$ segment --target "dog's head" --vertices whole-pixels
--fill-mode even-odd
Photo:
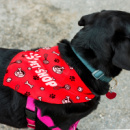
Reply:
[[[79,31],[72,41],[72,45],[77,46],[81,48],[83,47],[85,49],[91,49],[98,60],[99,59],[100,61],[105,60],[103,61],[107,60],[107,61],[112,63],[113,65],[118,67],[122,69],[125,69],[130,70],[130,13],[128,13],[120,11],[103,11],[95,13],[92,14],[83,16],[78,23],[79,25],[84,27]]]

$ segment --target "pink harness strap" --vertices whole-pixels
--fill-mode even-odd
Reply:
[[[27,118],[26,116],[27,123],[28,121],[27,127],[34,129],[35,129],[35,115],[36,117],[35,112],[35,108],[34,99],[30,97],[27,98],[26,109],[26,114]],[[30,114],[34,116],[32,117],[28,116],[30,115]],[[29,112],[29,115],[28,114]],[[31,118],[31,119],[30,120],[30,118]]]
[[[38,109],[37,114],[38,119],[43,122],[46,126],[51,127],[55,126],[55,125],[52,119],[48,116],[41,116],[41,111],[42,110]],[[60,128],[56,127],[56,128],[51,129],[53,130],[62,130]]]
[[[27,126],[30,128],[35,129],[35,117],[36,119],[35,115],[36,116],[35,112],[35,108],[34,99],[30,97],[27,98],[26,108],[27,112],[26,110],[27,119],[26,117],[28,124]],[[38,107],[37,110],[37,116],[40,121],[44,123],[47,127],[55,127],[51,129],[54,130],[62,130],[58,127],[56,127],[52,119],[50,118],[52,117],[46,116],[41,116],[41,111]],[[76,130],[77,126],[79,121],[78,121],[70,127],[69,130]],[[31,115],[33,116],[30,116]]]

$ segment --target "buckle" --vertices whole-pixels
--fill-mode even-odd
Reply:
[[[100,70],[95,70],[92,74],[93,77],[97,80],[104,76],[104,73]]]

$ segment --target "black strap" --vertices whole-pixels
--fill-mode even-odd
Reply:
[[[30,119],[35,121],[36,117],[36,110],[34,111],[32,111],[26,108],[25,112],[26,110],[26,117]]]
[[[53,126],[48,128],[51,130],[54,128],[57,128],[57,126]]]

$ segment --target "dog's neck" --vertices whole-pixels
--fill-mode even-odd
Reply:
[[[109,83],[112,79],[111,77],[106,77],[103,71],[102,71],[98,69],[93,68],[92,65],[90,65],[88,61],[84,58],[82,58],[82,57],[79,53],[75,51],[75,50],[71,45],[71,49],[72,49],[74,53],[77,57],[83,64],[91,73],[96,80],[101,80],[101,81]]]
[[[79,75],[83,81],[95,95],[102,95],[107,93],[109,89],[109,84],[105,82],[103,82],[99,80],[94,79],[92,75],[91,74],[91,73],[82,63],[78,58],[73,52],[70,46],[70,44],[69,42],[64,40],[65,41],[61,41],[63,42],[59,44],[59,48],[61,55],[61,56],[68,64],[74,68]],[[121,69],[120,69],[116,67],[111,65],[110,63],[100,62],[97,60],[91,50],[87,50],[87,55],[84,56],[86,57],[84,57],[95,69],[99,69],[103,71],[104,72],[106,76],[110,77],[114,77],[120,73]],[[82,52],[83,54],[83,50],[81,50]],[[84,53],[86,54],[86,52]]]

